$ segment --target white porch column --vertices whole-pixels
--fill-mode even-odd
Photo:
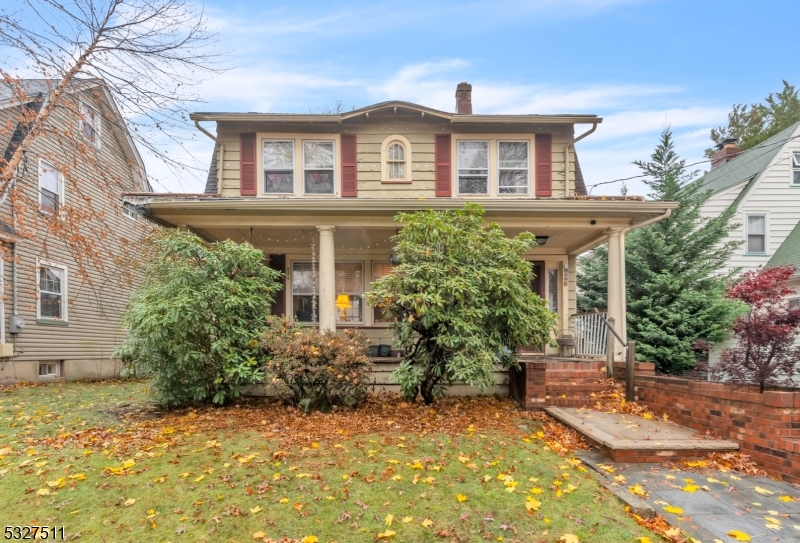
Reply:
[[[620,230],[611,230],[608,234],[608,278],[607,282],[608,300],[608,317],[613,318],[617,334],[622,329],[624,329],[623,296],[621,289],[623,283],[622,274],[623,265],[622,262],[622,239]],[[616,338],[614,342],[615,350],[614,360],[621,360],[622,347]]]
[[[319,304],[318,311],[320,332],[336,331],[336,309],[335,304],[336,294],[335,273],[334,226],[316,226],[320,236],[319,277]]]
[[[618,332],[625,342],[628,342],[627,329],[627,300],[626,277],[626,250],[625,231],[622,231],[620,235],[620,265],[621,269],[620,278],[620,288],[621,310],[622,319]]]

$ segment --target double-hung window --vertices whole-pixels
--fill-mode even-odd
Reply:
[[[795,153],[792,157],[792,185],[796,186],[800,186],[800,153]]]
[[[39,161],[39,202],[41,211],[53,215],[57,214],[63,202],[63,175],[57,168],[44,161]]]
[[[458,190],[459,194],[488,194],[489,145],[488,141],[459,141],[457,145],[458,159]]]
[[[388,262],[372,262],[372,281],[374,282],[390,274],[394,266]],[[388,323],[392,322],[392,319],[386,315],[383,308],[373,307],[373,323],[379,324],[382,323]]]
[[[263,192],[266,194],[289,194],[294,193],[294,141],[290,140],[286,141],[267,140],[263,140],[263,157],[264,185]]]
[[[746,219],[746,250],[747,254],[765,254],[767,245],[766,240],[766,215],[756,214],[748,214]]]
[[[790,298],[788,301],[788,305],[789,309],[793,310],[796,309],[800,309],[800,298]]]
[[[98,147],[100,146],[100,116],[96,109],[81,101],[79,105],[80,113],[80,131],[82,136],[94,145]]]
[[[38,270],[38,298],[38,318],[44,320],[63,321],[67,321],[67,268],[63,266],[55,265],[47,263],[39,263]]]
[[[305,194],[334,194],[334,141],[303,141],[303,146],[304,190]]]
[[[363,263],[336,262],[335,267],[335,285],[336,291],[335,306],[337,322],[358,323],[363,322],[363,301],[361,297],[363,290]],[[292,262],[292,279],[293,313],[295,321],[309,323],[313,322],[313,308],[314,302],[319,303],[319,273],[312,270],[312,262]],[[319,307],[317,307],[316,322],[319,322]]]
[[[405,149],[401,143],[392,143],[387,150],[387,162],[388,176],[389,180],[402,180],[406,178]]]
[[[528,194],[529,180],[529,146],[528,142],[499,141],[498,144],[498,190],[499,194]]]

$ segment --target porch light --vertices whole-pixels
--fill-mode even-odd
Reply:
[[[536,244],[541,246],[546,244],[548,239],[549,239],[549,236],[536,236],[536,242],[538,243]]]
[[[340,319],[345,320],[346,318],[346,310],[352,307],[349,296],[346,294],[338,294],[335,303],[335,307],[341,310]]]

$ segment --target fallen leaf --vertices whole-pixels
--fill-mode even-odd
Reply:
[[[669,505],[665,506],[664,505],[664,510],[670,513],[672,513],[678,515],[682,515],[684,511],[683,510],[682,508]]]
[[[780,500],[784,502],[790,502],[794,501],[794,498],[790,496],[780,496],[779,499]]]
[[[262,531],[257,531],[252,534],[252,539],[256,540],[261,539],[265,539],[266,537],[266,533]]]
[[[403,524],[404,523],[409,523],[413,522],[413,517],[407,516],[402,519]]]
[[[525,502],[525,506],[526,510],[534,512],[538,511],[542,503],[537,500],[530,497],[528,497]]]
[[[434,523],[431,519],[427,518],[422,521],[421,520],[421,525],[426,528],[427,528],[431,527]]]
[[[389,539],[393,538],[396,534],[396,531],[388,530],[384,532],[377,533],[376,540],[385,539]]]
[[[578,537],[572,534],[563,534],[559,540],[560,543],[579,543],[579,541]]]
[[[457,494],[456,496],[457,500],[459,503],[468,501],[470,499],[465,495],[461,494]]]
[[[728,531],[726,535],[732,537],[737,541],[741,541],[750,542],[751,540],[750,536],[746,533],[736,530]]]
[[[313,535],[308,535],[310,536],[305,536],[301,541],[301,543],[318,543],[318,541],[319,541],[317,537]]]
[[[773,492],[758,486],[753,489],[757,492],[762,495],[771,495],[775,493]]]
[[[646,491],[644,489],[641,485],[637,484],[629,487],[629,491],[635,495],[642,497],[646,497],[647,495]]]
[[[693,493],[700,489],[700,486],[692,484],[688,484],[680,489],[684,491],[684,492]]]
[[[390,526],[391,526],[394,520],[394,516],[391,514],[387,514],[387,515],[385,518],[385,525]]]
[[[132,498],[129,498],[125,500],[124,504],[127,508],[128,507],[136,503],[136,499]]]
[[[262,511],[263,509],[259,506],[258,506],[251,508],[250,511],[251,514],[256,514]]]

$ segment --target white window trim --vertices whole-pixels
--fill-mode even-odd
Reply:
[[[59,207],[63,207],[65,204],[64,200],[65,200],[64,176],[60,169],[56,167],[45,159],[39,158],[38,162],[37,179],[39,212],[48,215],[53,215],[53,214],[42,209],[42,196],[41,171],[45,166],[58,172]]]
[[[288,267],[289,272],[287,279],[287,286],[286,291],[288,296],[287,305],[292,310],[287,310],[286,314],[292,322],[302,323],[306,325],[311,325],[311,323],[300,321],[296,321],[293,308],[293,296],[297,295],[304,296],[313,295],[310,293],[300,293],[296,294],[293,289],[293,267],[295,263],[311,263],[310,259],[299,258],[290,260]],[[365,326],[367,309],[372,307],[367,305],[363,297],[364,289],[366,262],[362,260],[336,260],[334,264],[349,264],[354,263],[361,264],[362,270],[362,281],[361,285],[362,291],[362,320],[342,323],[337,322],[337,327],[345,328],[349,326]],[[319,302],[320,294],[318,290],[316,297],[318,302],[317,315],[317,327],[319,324]],[[319,262],[317,262],[317,281],[319,281]],[[338,291],[334,294],[338,295]]]
[[[293,195],[297,193],[297,186],[298,180],[297,171],[298,159],[297,140],[293,138],[261,138],[260,153],[260,173],[258,177],[260,178],[260,183],[258,191],[260,196],[282,196]],[[292,143],[293,152],[292,163],[293,187],[291,192],[266,192],[266,182],[265,169],[263,160],[264,142],[288,142]],[[300,160],[303,161],[304,157],[300,156]],[[302,153],[302,142],[300,152]],[[334,170],[336,163],[334,159]],[[304,165],[301,162],[301,169]],[[304,191],[304,178],[303,181],[303,189]],[[336,149],[334,146],[334,156]],[[321,140],[312,140],[315,141],[323,141]]]
[[[791,296],[787,298],[787,303],[788,307],[792,308],[792,304],[796,304],[800,307],[800,297],[796,296]]]
[[[744,246],[744,254],[750,256],[764,256],[769,254],[769,237],[770,227],[769,214],[766,212],[748,212],[744,214],[743,228]],[[764,232],[764,252],[749,252],[748,239],[749,217],[751,216],[763,216],[765,225]]]
[[[392,326],[393,322],[375,322],[374,317],[374,306],[368,305],[369,309],[371,326],[375,327],[386,328]],[[372,284],[376,281],[374,268],[376,264],[392,264],[387,260],[372,260],[370,263],[370,292],[372,289]]]
[[[59,264],[50,261],[37,259],[36,264],[36,287],[37,297],[36,304],[37,320],[43,320],[47,321],[68,323],[69,319],[68,308],[69,310],[68,293],[68,288],[69,284],[68,275],[68,266]],[[40,269],[43,267],[57,268],[63,270],[62,314],[62,319],[57,319],[50,317],[42,317],[41,312]]]
[[[102,145],[102,119],[99,110],[85,101],[79,101],[79,124],[78,128],[80,136],[90,142],[95,148],[100,149]],[[83,131],[82,129],[84,120],[83,117],[83,108],[92,110],[95,114],[96,123],[95,132],[95,141],[90,141],[83,135]]]
[[[57,379],[61,377],[62,373],[61,365],[62,365],[61,361],[39,361],[37,368],[37,375],[39,379]],[[39,373],[41,365],[49,365],[51,364],[55,365],[56,370],[55,374],[50,374],[42,375]]]
[[[497,195],[501,197],[514,197],[529,196],[531,192],[531,152],[532,152],[530,140],[510,140],[497,140],[496,160],[497,174]],[[525,143],[528,147],[526,172],[527,170],[527,182],[526,191],[523,193],[500,193],[500,172],[503,170],[519,170],[520,168],[500,168],[500,145],[503,143]]]
[[[413,163],[412,158],[412,150],[411,145],[408,139],[401,135],[393,135],[384,139],[381,148],[381,182],[387,184],[407,184],[412,182],[412,174],[411,167]],[[405,173],[405,177],[401,179],[389,179],[388,156],[388,149],[393,143],[398,143],[403,146],[404,150]]]
[[[800,158],[800,152],[790,152],[790,165],[791,165],[789,173],[790,174],[789,183],[790,187],[800,188],[800,183],[794,183],[794,173],[800,171],[800,166],[797,162],[799,156]]]
[[[454,193],[458,196],[485,198],[494,196],[495,177],[492,170],[493,156],[492,158],[493,151],[492,140],[484,138],[469,138],[459,137],[455,142],[455,148],[453,156],[455,160],[451,160],[451,167],[454,171],[455,185],[455,189]],[[481,142],[487,144],[487,191],[484,193],[460,193],[460,172],[458,152],[458,144],[461,142]]]
[[[122,211],[122,215],[128,219],[133,221],[137,221],[138,214],[132,209],[125,204],[121,204]]]
[[[339,144],[338,140],[333,138],[329,139],[321,138],[305,138],[300,141],[300,154],[299,158],[301,166],[302,178],[300,181],[302,186],[302,196],[326,198],[336,197],[339,193],[339,178],[338,171],[340,167],[338,157],[338,148]],[[327,143],[333,143],[333,193],[306,193],[305,174],[306,168],[305,161],[304,142]]]

